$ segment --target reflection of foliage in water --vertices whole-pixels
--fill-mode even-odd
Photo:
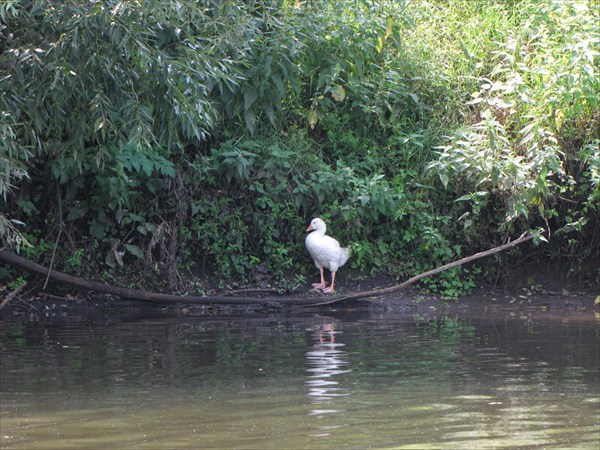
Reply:
[[[471,343],[475,337],[475,328],[469,323],[463,320],[447,317],[442,317],[441,319],[426,322],[426,329],[423,334],[425,337],[437,340],[441,343],[449,345],[457,345],[461,343],[467,342]]]
[[[352,366],[356,373],[362,376],[385,378],[393,377],[409,380],[436,380],[441,383],[448,383],[453,378],[446,375],[459,372],[452,368],[460,359],[460,350],[462,346],[477,342],[474,326],[465,320],[444,317],[435,320],[419,319],[409,323],[402,323],[392,327],[387,323],[386,328],[376,331],[358,329],[358,337],[345,337],[349,342],[349,350],[353,355]],[[437,379],[444,376],[445,380]]]
[[[190,318],[107,323],[84,322],[59,325],[3,323],[0,337],[3,439],[18,427],[18,439],[35,439],[46,432],[49,442],[86,437],[114,446],[115,439],[155,439],[158,446],[173,447],[173,438],[186,447],[233,448],[251,438],[258,448],[291,448],[290,442],[301,448],[341,448],[402,446],[453,448],[466,447],[533,447],[537,445],[590,448],[597,441],[598,329],[595,323],[534,322],[505,316],[498,320],[456,317],[416,318],[390,314],[381,317],[348,315],[324,321],[332,327],[322,332],[323,317]],[[337,358],[343,352],[343,363],[324,361],[323,371],[343,369],[333,377],[335,391],[310,393],[306,380],[314,380],[309,353],[323,346]]]
[[[93,380],[94,388],[110,392],[126,388],[167,385],[217,389],[226,386],[253,386],[284,380],[301,380],[297,388],[302,389],[307,366],[306,353],[314,344],[313,330],[320,318],[297,319],[280,317],[275,319],[240,319],[233,322],[222,320],[195,322],[139,322],[112,324],[74,324],[42,328],[19,323],[6,323],[0,339],[2,358],[2,374],[10,377],[10,389],[31,392],[47,389],[74,392],[82,390]],[[492,349],[494,367],[510,354],[530,364],[538,363],[549,366],[539,376],[543,379],[559,379],[576,374],[587,383],[591,376],[588,366],[599,360],[592,347],[599,337],[596,329],[595,341],[589,337],[589,328],[565,327],[550,328],[514,320],[493,326],[462,318],[443,316],[436,319],[368,320],[336,321],[336,342],[343,343],[350,371],[340,375],[347,385],[371,385],[374,379],[403,379],[418,383],[438,383],[451,389],[454,382],[463,378],[469,362],[479,358],[488,365],[487,355],[477,355],[477,349],[482,346]],[[540,341],[535,350],[521,344],[532,340],[534,335]],[[9,374],[14,370],[24,375],[16,377]],[[548,347],[543,341],[551,339],[554,345]],[[568,362],[570,368],[568,374],[564,368]]]

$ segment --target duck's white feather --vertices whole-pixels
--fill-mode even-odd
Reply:
[[[310,223],[309,230],[314,230],[307,235],[305,242],[306,247],[313,259],[317,268],[327,268],[331,272],[335,272],[346,263],[350,255],[350,248],[342,248],[337,240],[329,236],[325,235],[326,229],[325,223],[321,219],[317,218]]]

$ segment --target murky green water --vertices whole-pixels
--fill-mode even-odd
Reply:
[[[218,318],[152,319],[110,323],[80,323],[53,325],[1,323],[0,355],[1,359],[1,448],[39,449],[44,448],[154,448],[318,449],[465,448],[597,448],[600,442],[599,393],[599,322],[593,315],[562,318],[543,314],[421,316],[334,312],[299,316],[273,315]]]

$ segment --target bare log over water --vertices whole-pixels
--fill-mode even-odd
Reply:
[[[425,278],[464,264],[508,249],[532,239],[537,236],[524,234],[517,239],[502,245],[461,259],[415,276],[404,282],[387,288],[357,292],[343,295],[326,296],[276,296],[252,297],[229,295],[199,296],[184,296],[152,292],[114,286],[99,282],[87,280],[69,275],[46,267],[19,256],[4,248],[0,249],[0,260],[22,269],[48,277],[54,281],[63,283],[104,294],[108,294],[131,299],[157,303],[203,304],[203,305],[228,304],[242,305],[247,304],[273,304],[307,306],[314,306],[327,305],[339,302],[385,295],[399,291]]]

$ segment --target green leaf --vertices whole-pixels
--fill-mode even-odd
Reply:
[[[144,172],[147,176],[151,176],[154,168],[154,163],[146,157],[141,157],[143,158],[140,158],[141,167]]]
[[[254,132],[255,127],[256,123],[256,114],[254,110],[250,109],[245,111],[244,116],[245,121],[248,128],[251,134],[255,133]]]
[[[249,89],[244,92],[244,110],[247,111],[253,106],[258,97],[258,93],[253,89]]]
[[[89,228],[90,234],[94,237],[98,239],[102,239],[106,236],[105,227],[101,224],[95,221],[90,224]]]
[[[89,210],[89,206],[86,204],[79,204],[81,205],[76,205],[69,208],[69,212],[66,218],[67,221],[71,221],[79,219],[85,216]]]
[[[272,79],[273,82],[277,88],[279,93],[279,97],[283,97],[285,93],[285,86],[281,77],[277,74],[273,74]]]
[[[440,173],[439,176],[440,181],[441,181],[444,188],[447,188],[449,181],[449,177],[447,173]]]
[[[139,259],[144,259],[144,253],[142,249],[138,246],[137,245],[125,244],[125,248],[128,249],[126,250],[135,256]]]

